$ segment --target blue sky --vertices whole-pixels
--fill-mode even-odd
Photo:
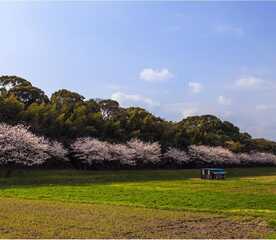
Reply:
[[[276,140],[276,2],[133,2],[89,2],[58,2],[6,3],[0,2],[0,27],[1,31],[0,46],[0,74],[13,74],[26,78],[50,94],[59,89],[64,88],[78,92],[87,98],[112,98],[118,101],[124,106],[139,106],[144,107],[153,113],[169,120],[178,120],[189,115],[214,114],[239,126],[242,131],[247,131],[255,137],[264,137]]]

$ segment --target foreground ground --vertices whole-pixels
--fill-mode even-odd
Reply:
[[[0,178],[0,237],[6,238],[164,238],[255,238],[276,237],[276,168],[250,168],[248,169],[229,169],[227,180],[223,181],[206,181],[199,179],[199,170],[143,171],[108,171],[104,172],[82,171],[17,171],[8,179]]]

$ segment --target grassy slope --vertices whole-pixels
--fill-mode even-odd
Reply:
[[[12,177],[8,179],[0,179],[0,197],[5,198],[9,197],[16,198],[70,202],[94,203],[143,207],[158,209],[181,210],[188,210],[191,212],[197,212],[222,213],[226,216],[260,216],[268,221],[272,224],[276,224],[276,168],[253,168],[249,169],[228,169],[228,177],[226,181],[205,181],[198,179],[199,174],[199,170],[157,171],[116,171],[96,172],[62,171],[22,171],[17,173]]]

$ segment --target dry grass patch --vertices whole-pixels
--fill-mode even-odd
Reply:
[[[263,238],[273,233],[264,221],[258,218],[248,217],[228,217],[218,214],[181,212],[162,210],[139,208],[120,206],[112,206],[97,204],[88,204],[66,203],[47,201],[29,200],[6,198],[0,199],[0,237],[3,238]]]

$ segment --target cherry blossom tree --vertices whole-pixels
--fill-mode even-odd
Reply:
[[[92,165],[96,163],[102,163],[105,161],[109,161],[113,158],[112,157],[109,150],[110,146],[110,144],[104,141],[101,141],[94,138],[86,137],[88,138],[80,138],[75,141],[71,146],[71,148],[73,152],[75,157],[79,159],[84,163],[87,163],[88,165]]]
[[[269,153],[256,152],[252,152],[250,153],[245,153],[237,154],[238,158],[239,158],[242,165],[250,165],[254,164],[267,165],[276,165],[276,155]]]
[[[252,161],[252,157],[251,154],[247,153],[240,153],[236,154],[236,155],[240,162],[240,165],[247,165]]]
[[[201,145],[199,146],[194,145],[190,146],[187,152],[174,148],[169,148],[168,151],[161,155],[161,149],[159,143],[148,143],[134,138],[125,144],[114,144],[92,138],[78,138],[71,146],[72,151],[74,152],[74,156],[79,159],[84,163],[89,165],[100,164],[104,165],[117,162],[122,166],[146,166],[149,164],[156,166],[160,164],[161,160],[169,161],[169,164],[176,165],[180,165],[190,164],[199,160],[204,164],[225,165],[223,166],[234,165],[267,164],[276,165],[276,156],[269,153],[261,153],[257,152],[253,153],[235,153],[223,147],[213,147]]]
[[[157,164],[160,162],[161,150],[160,144],[156,142],[152,143],[150,143],[144,142],[138,139],[133,139],[126,143],[130,148],[134,150],[135,157],[134,155],[134,157],[137,163],[135,164],[142,164],[140,165],[149,164]]]
[[[52,158],[56,158],[66,160],[67,152],[61,144],[55,141],[51,142],[43,137],[37,136],[27,129],[29,128],[22,125],[11,126],[6,124],[0,124],[0,165],[20,165],[27,166],[40,165],[44,163],[48,160]]]
[[[111,144],[109,145],[110,149],[111,159],[117,161],[119,161],[121,165],[130,166],[135,166],[136,164],[135,158],[136,154],[135,150],[134,149],[127,146],[128,145],[120,144]]]
[[[210,164],[210,163],[227,165],[238,164],[240,163],[240,159],[236,156],[236,154],[227,149],[226,149],[222,147],[213,147],[201,145],[197,146],[193,145],[189,147],[189,153],[192,159],[197,159]]]
[[[198,159],[206,163],[212,164],[233,165],[254,165],[258,164],[263,165],[276,165],[276,155],[269,153],[254,152],[248,153],[234,153],[229,150],[222,147],[218,147],[202,146],[204,145],[198,146],[193,145],[189,147],[189,153],[192,159]]]
[[[88,165],[99,164],[105,165],[111,163],[117,163],[121,166],[129,166],[134,167],[136,166],[159,165],[162,159],[168,159],[170,164],[190,164],[194,161],[199,160],[206,164],[232,165],[276,165],[276,155],[269,153],[256,152],[246,153],[234,153],[229,150],[222,147],[199,146],[191,145],[187,152],[174,148],[170,148],[162,156],[161,151],[160,144],[156,142],[152,143],[142,141],[134,138],[125,144],[114,144],[87,137],[89,138],[78,138],[71,146],[72,154],[83,163]],[[25,166],[42,165],[54,159],[66,161],[68,152],[61,143],[55,141],[51,141],[43,137],[34,135],[27,127],[20,125],[13,126],[1,123],[0,126],[0,165],[8,166],[15,165]]]
[[[106,164],[109,162],[113,162],[118,161],[121,165],[130,166],[136,166],[137,164],[156,163],[160,161],[161,152],[159,143],[145,143],[139,140],[135,139],[131,140],[126,144],[113,144],[103,141],[98,140],[94,138],[79,138],[70,146],[76,158],[80,159],[83,163],[87,163],[88,165],[99,164]]]
[[[186,164],[190,163],[191,159],[187,152],[174,148],[169,148],[168,151],[163,154],[163,158],[168,160],[172,163],[179,164]]]

